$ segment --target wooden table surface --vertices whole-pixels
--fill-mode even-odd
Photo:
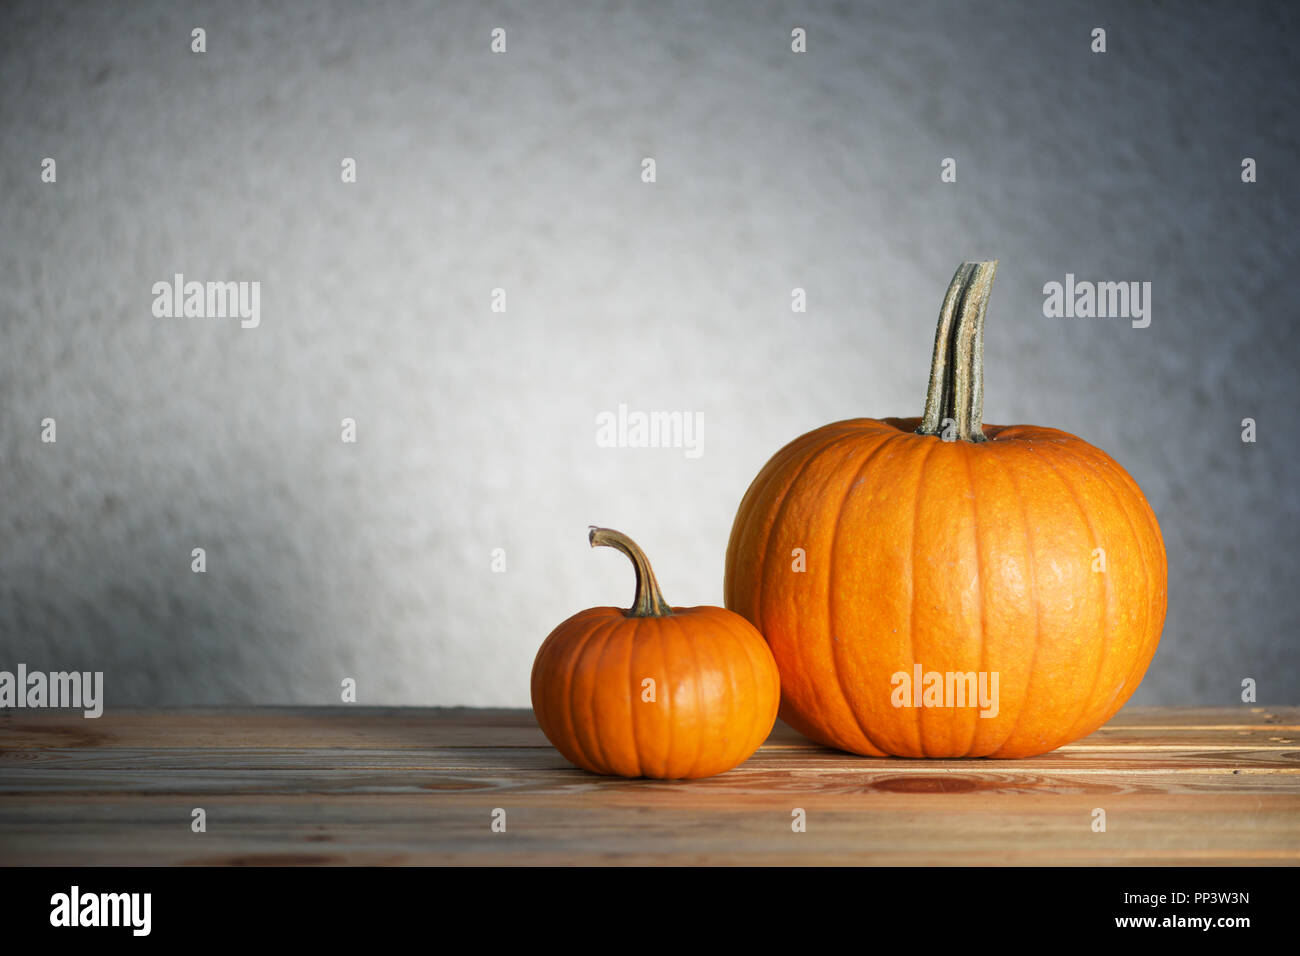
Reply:
[[[798,864],[982,865],[997,864],[1293,865],[1300,861],[1300,708],[1126,709],[1105,728],[1071,746],[1026,761],[865,759],[814,746],[780,723],[755,757],[726,774],[698,781],[668,782],[597,777],[571,766],[549,745],[528,711],[343,707],[110,711],[97,720],[59,711],[0,711],[0,865],[319,864]],[[191,830],[193,809],[206,813],[206,833]],[[796,807],[806,814],[806,832],[791,829]],[[1105,832],[1094,832],[1095,809],[1105,810]],[[505,832],[491,828],[497,810],[504,811]]]

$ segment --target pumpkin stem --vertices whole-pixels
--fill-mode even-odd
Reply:
[[[644,553],[634,541],[620,532],[610,529],[590,526],[589,541],[592,547],[601,546],[613,547],[621,551],[631,559],[636,572],[636,590],[633,606],[625,613],[634,617],[663,617],[672,615],[672,609],[663,597],[650,564]]]
[[[958,440],[974,442],[987,441],[982,429],[982,401],[983,397],[982,364],[983,324],[997,263],[993,260],[980,262],[966,261],[959,266],[945,295],[938,324],[924,414],[917,434],[942,435],[944,420],[955,422]]]

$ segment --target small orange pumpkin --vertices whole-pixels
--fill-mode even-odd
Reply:
[[[997,262],[965,263],[957,270],[941,310],[924,418],[855,419],[831,424],[799,437],[775,454],[752,483],[736,515],[726,558],[725,604],[755,624],[772,647],[782,677],[782,719],[819,743],[865,755],[1021,757],[1046,752],[1094,731],[1119,710],[1138,685],[1157,647],[1167,607],[1167,562],[1157,520],[1136,482],[1108,455],[1074,435],[1048,427],[982,425],[982,344],[984,315]]]
[[[663,597],[647,558],[631,539],[611,529],[591,528],[590,545],[615,547],[633,560],[637,583],[634,605],[628,610],[609,607],[585,609],[557,626],[541,646],[532,670],[531,693],[536,720],[551,743],[571,762],[596,774],[669,779],[705,777],[731,769],[751,756],[773,729],[780,697],[779,675],[771,652],[761,636],[743,617],[719,607],[670,608]]]

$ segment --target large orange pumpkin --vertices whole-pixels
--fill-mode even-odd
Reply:
[[[745,619],[720,607],[672,608],[665,602],[646,556],[631,539],[611,529],[591,528],[591,546],[611,546],[627,554],[636,569],[637,588],[633,608],[599,607],[579,612],[556,627],[539,649],[532,672],[531,690],[534,713],[546,737],[570,761],[591,772],[629,777],[699,778],[727,771],[752,755],[773,728],[780,699],[779,675],[769,647]]]
[[[924,418],[849,419],[809,432],[781,449],[754,479],[736,514],[726,559],[725,602],[763,632],[775,655],[782,682],[781,718],[822,744],[865,755],[1022,757],[1047,752],[1096,730],[1120,708],[1138,685],[1155,651],[1166,612],[1167,563],[1157,520],[1136,482],[1111,457],[1076,436],[1048,427],[982,425],[982,343],[984,314],[997,262],[965,263],[958,269],[941,310]]]

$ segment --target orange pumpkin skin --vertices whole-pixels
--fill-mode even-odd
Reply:
[[[780,698],[778,670],[769,647],[747,621],[723,608],[707,607],[674,608],[671,617],[631,617],[622,608],[591,608],[560,623],[539,649],[532,675],[532,704],[539,724],[551,743],[572,763],[597,774],[669,779],[705,777],[726,771],[747,759],[764,741],[774,725]],[[645,678],[654,679],[654,701],[643,700]]]
[[[805,735],[823,744],[866,755],[1023,757],[1043,753],[1091,733],[1118,711],[1138,685],[1157,647],[1167,607],[1167,561],[1158,523],[1138,485],[1112,458],[1076,436],[1048,427],[983,425],[983,319],[997,262],[963,262],[954,276],[941,310],[923,419],[854,419],[825,426],[794,440],[772,458],[749,487],[735,518],[726,560],[725,604],[755,624],[772,647],[782,682],[781,718]],[[989,703],[970,701],[960,675],[983,676]],[[916,695],[932,674],[942,678],[947,694]]]
[[[739,507],[726,557],[725,602],[765,634],[776,659],[782,682],[781,719],[819,743],[860,754],[917,757],[1024,757],[1049,751],[1095,731],[1121,707],[1137,687],[1156,649],[1166,611],[1167,560],[1156,518],[1135,481],[1107,454],[1066,432],[1034,426],[984,426],[985,442],[971,443],[915,433],[919,418],[840,421],[801,436],[777,453],[755,479]],[[998,714],[983,718],[975,707],[894,707],[894,673],[913,673],[916,662],[927,672],[999,672]],[[804,548],[806,571],[794,571],[791,554]],[[1097,548],[1104,549],[1105,571],[1097,570]]]
[[[774,724],[780,699],[779,675],[772,653],[760,634],[741,616],[719,607],[672,608],[670,614],[642,617],[612,606],[584,610],[564,621],[546,638],[535,659],[531,681],[532,706],[541,729],[563,756],[580,767],[598,774],[669,779],[705,777],[731,769],[751,756],[768,736]],[[653,679],[653,701],[643,680]]]

